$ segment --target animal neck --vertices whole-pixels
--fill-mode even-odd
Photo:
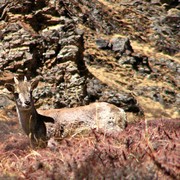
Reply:
[[[17,105],[16,106],[17,112],[19,120],[20,123],[25,133],[28,135],[34,130],[36,125],[37,119],[37,112],[33,104],[30,108],[26,109],[22,108]]]

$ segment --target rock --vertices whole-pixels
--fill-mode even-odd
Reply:
[[[73,45],[67,45],[69,46],[64,46],[60,51],[57,56],[57,59],[61,60],[62,58],[62,61],[66,61],[70,60],[75,61],[77,57],[78,49],[78,47]]]
[[[101,83],[100,82],[98,79],[94,78],[90,79],[89,78],[87,85],[87,93],[89,97],[90,100],[93,101],[96,99],[99,99],[102,94],[103,88],[104,90],[104,85]]]
[[[121,107],[127,111],[128,111],[136,113],[143,114],[143,112],[139,106],[136,100],[133,96],[129,94],[124,92],[120,92],[112,89],[106,85],[102,83],[97,79],[95,78],[91,78],[93,79],[89,79],[87,85],[87,93],[90,101],[92,102],[97,99],[98,100],[102,102],[107,102],[113,104],[114,104],[119,107]]]
[[[131,65],[133,69],[143,74],[149,74],[153,71],[152,70],[149,64],[148,58],[144,56],[145,57],[141,56],[138,56],[138,55],[136,56],[122,56],[118,61],[118,63],[125,65]]]
[[[8,106],[10,106],[15,105],[14,101],[10,100],[6,95],[0,94],[0,109],[4,108],[2,109],[8,108]]]
[[[151,0],[151,3],[154,4],[160,5],[163,4],[170,5],[179,3],[179,1],[177,0]]]
[[[134,57],[128,56],[122,56],[118,61],[118,63],[124,65],[125,64],[135,66],[136,62],[136,59]]]
[[[161,5],[161,4],[160,0],[150,0],[151,2],[151,4],[160,5]]]
[[[104,39],[97,39],[96,42],[96,46],[97,44],[98,48],[103,49],[109,49],[109,41]]]
[[[175,8],[172,8],[168,10],[167,17],[179,17],[180,19],[180,10]]]
[[[13,81],[14,76],[13,73],[7,72],[9,71],[3,71],[5,72],[0,71],[0,85],[4,85],[6,83],[12,83]]]
[[[180,93],[178,94],[176,94],[176,102],[178,108],[180,105]]]
[[[3,40],[1,46],[0,44],[0,49],[4,49],[1,54],[1,55],[0,59],[6,57],[4,58],[6,59],[2,61],[0,60],[2,69],[12,70],[17,71],[18,69],[22,69],[20,70],[27,68],[24,66],[29,65],[26,67],[30,70],[32,70],[32,66],[34,66],[34,56],[30,53],[31,49],[30,46],[35,44],[36,40],[32,40],[30,33],[23,28],[23,27],[19,25],[21,24],[9,23],[6,27],[2,32]]]
[[[36,96],[39,106],[54,107],[62,107],[66,106],[71,107],[86,104],[95,101],[107,101],[118,105],[129,111],[137,112],[139,108],[137,104],[136,97],[132,97],[131,94],[122,92],[116,89],[120,89],[118,77],[122,77],[123,84],[123,89],[129,90],[148,98],[153,97],[155,101],[160,102],[161,98],[163,106],[172,106],[167,103],[177,106],[174,100],[174,95],[170,94],[166,95],[161,86],[167,86],[167,84],[174,88],[174,93],[178,95],[179,75],[179,70],[178,61],[173,60],[178,58],[179,46],[179,7],[176,1],[143,1],[137,0],[129,1],[113,2],[110,7],[99,1],[82,1],[80,4],[69,0],[65,3],[61,1],[52,1],[48,2],[44,0],[36,1],[18,1],[14,0],[0,6],[1,17],[0,32],[0,68],[2,73],[5,70],[13,73],[13,77],[9,79],[0,76],[2,85],[9,80],[11,83],[14,75],[21,76],[27,75],[29,79],[39,75],[42,77],[41,81],[45,86],[38,89]],[[102,68],[107,73],[112,73],[112,89],[106,85],[97,79]],[[141,83],[146,83],[146,78],[154,84],[157,81],[159,85],[157,89],[151,88],[146,95],[141,89]],[[85,65],[85,59],[87,64],[97,67],[97,78],[89,72]],[[175,56],[164,57],[164,53]],[[98,48],[106,49],[109,51],[99,51]],[[166,5],[158,6],[156,5],[166,3]],[[95,39],[97,48],[93,45]],[[101,33],[104,38],[99,38]],[[84,45],[87,50],[84,53]],[[160,56],[158,50],[163,53]],[[152,96],[158,93],[158,97]],[[118,73],[117,77],[114,73]],[[134,46],[132,49],[131,44]]]
[[[52,96],[57,97],[48,104],[52,107],[58,106],[58,100],[60,103],[60,98],[64,99],[64,104],[70,107],[77,103],[82,104],[84,96],[84,89],[85,73],[79,74],[82,68],[84,72],[85,72],[85,68],[83,60],[83,32],[77,29],[75,25],[71,19],[60,14],[53,6],[49,7],[46,6],[45,1],[34,2],[35,9],[34,9],[32,14],[32,9],[28,9],[30,5],[25,2],[19,2],[16,8],[12,2],[12,7],[8,10],[6,15],[10,17],[10,22],[14,17],[10,13],[16,14],[16,11],[22,8],[21,12],[25,13],[24,18],[25,22],[22,21],[17,23],[12,22],[9,23],[3,22],[5,27],[2,29],[1,34],[2,43],[0,45],[1,56],[0,63],[1,70],[10,70],[19,73],[25,74],[31,77],[37,72],[41,74],[43,78],[46,82],[58,87],[56,91],[51,92],[51,90],[48,86],[36,92],[36,98],[52,98]],[[69,88],[68,93],[64,93],[65,88]],[[27,7],[23,7],[22,5],[27,5]],[[60,88],[61,92],[57,92]],[[55,95],[59,93],[59,97]],[[82,100],[78,99],[82,97]]]
[[[130,43],[129,38],[113,37],[110,41],[110,47],[111,47],[113,51],[118,52],[121,54],[122,54],[127,51],[130,53],[134,52],[133,51],[132,47]]]
[[[173,4],[174,3],[178,3],[180,1],[178,0],[160,0],[161,3],[165,3],[169,5]]]
[[[43,54],[46,59],[48,59],[55,55],[56,54],[55,50],[48,50],[44,53]]]

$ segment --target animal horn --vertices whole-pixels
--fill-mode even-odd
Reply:
[[[19,82],[17,78],[15,76],[14,79],[15,84],[19,84]]]
[[[27,81],[27,77],[25,76],[24,76],[24,81],[28,82]]]

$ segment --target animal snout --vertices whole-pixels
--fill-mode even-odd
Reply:
[[[30,106],[31,102],[29,101],[25,101],[25,103],[24,101],[25,105]]]

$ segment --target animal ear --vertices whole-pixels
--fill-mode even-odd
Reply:
[[[44,122],[55,123],[54,119],[52,117],[46,116],[39,114],[38,113],[38,118],[42,121]]]
[[[19,82],[17,78],[15,76],[14,79],[15,84],[19,84]]]
[[[6,89],[11,92],[14,93],[15,90],[14,85],[7,83],[6,82],[5,87]]]
[[[24,82],[27,82],[27,78],[28,77],[24,76]]]
[[[33,90],[38,86],[39,80],[36,80],[32,82],[31,85],[31,90]]]

